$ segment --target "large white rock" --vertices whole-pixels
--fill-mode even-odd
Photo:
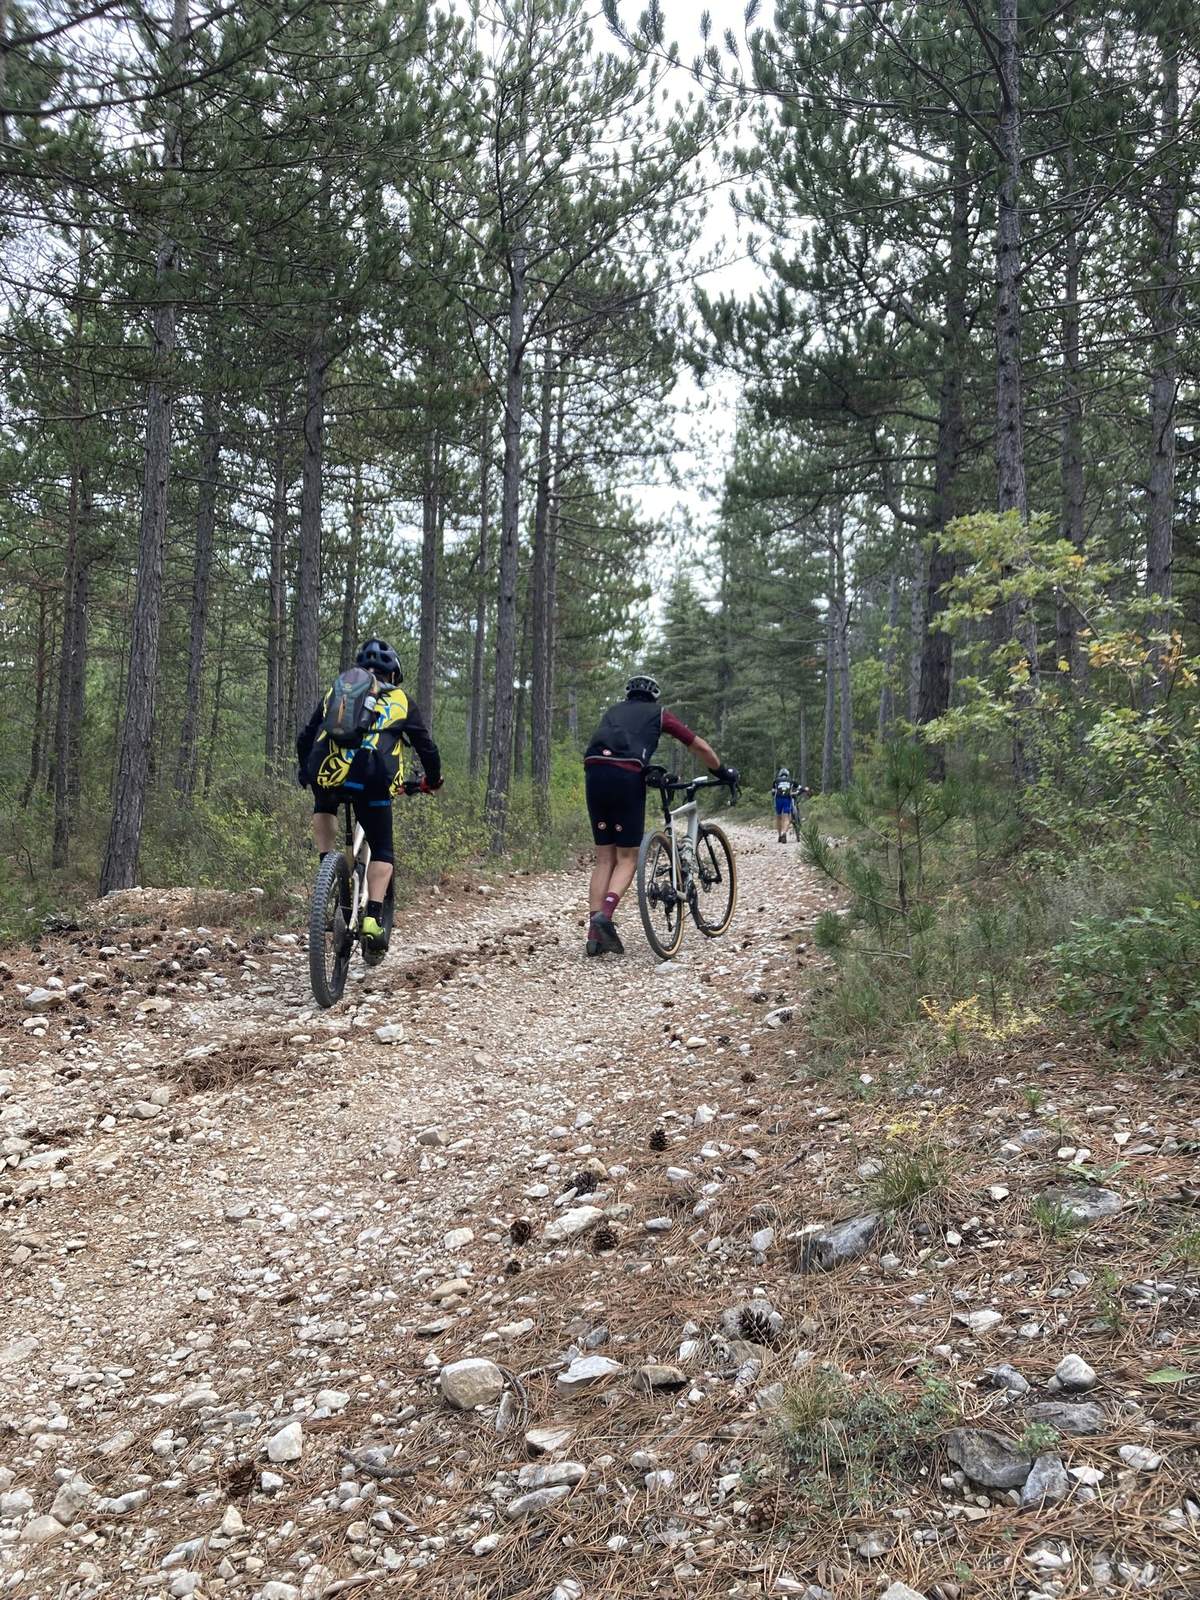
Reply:
[[[272,1435],[267,1444],[267,1457],[273,1464],[286,1464],[300,1459],[303,1447],[303,1434],[301,1424],[294,1420]]]
[[[556,1382],[559,1390],[572,1392],[602,1381],[623,1371],[621,1363],[605,1356],[592,1355],[576,1357],[565,1371],[558,1374]]]
[[[569,1209],[547,1223],[544,1232],[545,1239],[549,1242],[556,1243],[582,1234],[589,1230],[602,1220],[604,1214],[601,1208],[591,1205],[583,1205]]]
[[[504,1391],[505,1379],[499,1367],[491,1361],[483,1358],[464,1358],[441,1367],[440,1384],[443,1396],[452,1407],[463,1410],[471,1410],[478,1406],[494,1404]]]

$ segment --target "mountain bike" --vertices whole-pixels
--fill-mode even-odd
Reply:
[[[650,767],[644,776],[648,787],[657,789],[662,797],[664,826],[644,835],[639,851],[637,874],[639,908],[645,933],[653,950],[664,961],[674,956],[682,945],[685,906],[701,933],[712,939],[725,933],[733,917],[737,893],[736,868],[732,847],[724,831],[714,823],[700,821],[696,795],[703,788],[723,785],[724,780],[708,776],[684,782],[661,767]],[[684,804],[672,810],[671,797],[678,792],[687,796]],[[728,804],[735,804],[739,791],[734,786]]]
[[[313,995],[321,1008],[331,1008],[343,995],[355,942],[361,944],[364,963],[369,967],[378,966],[387,952],[363,941],[360,930],[368,899],[367,872],[372,856],[360,824],[355,819],[350,801],[343,804],[345,824],[344,849],[329,851],[320,864],[313,893],[309,922],[309,968]],[[384,901],[382,922],[390,940],[394,915],[394,874]],[[420,791],[421,779],[409,779],[402,784],[406,796]]]
[[[800,816],[800,801],[811,799],[811,791],[799,785],[792,785],[791,795],[793,804],[789,822],[789,831],[796,842],[801,841],[802,826]]]

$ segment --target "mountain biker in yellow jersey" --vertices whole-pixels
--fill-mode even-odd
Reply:
[[[394,872],[392,801],[403,785],[402,739],[413,747],[423,767],[422,793],[442,788],[441,757],[417,707],[400,687],[402,673],[396,652],[383,639],[371,638],[360,647],[354,663],[375,679],[374,711],[367,727],[351,749],[332,741],[323,726],[333,690],[324,697],[297,738],[298,782],[313,789],[313,837],[322,858],[335,847],[338,809],[349,800],[372,853],[367,875],[368,902],[361,926],[362,937],[376,949],[386,949],[388,940],[382,910]]]
[[[590,886],[586,954],[623,953],[623,946],[612,919],[621,897],[633,879],[645,824],[645,771],[664,732],[692,750],[711,771],[730,784],[738,782],[737,770],[723,766],[712,747],[660,704],[661,690],[654,678],[640,674],[628,680],[625,699],[607,710],[585,752],[585,791],[596,851]]]

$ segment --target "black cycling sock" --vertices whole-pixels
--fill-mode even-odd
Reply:
[[[366,915],[373,917],[378,921],[382,921],[383,909],[383,905],[381,900],[368,900],[366,908]]]

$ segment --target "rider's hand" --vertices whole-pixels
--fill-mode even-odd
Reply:
[[[740,779],[738,769],[722,764],[716,769],[715,776],[718,780],[732,788],[738,786]]]
[[[442,788],[445,778],[439,777],[436,783],[431,783],[427,777],[422,777],[419,787],[419,792],[423,794],[430,794],[434,793]]]

